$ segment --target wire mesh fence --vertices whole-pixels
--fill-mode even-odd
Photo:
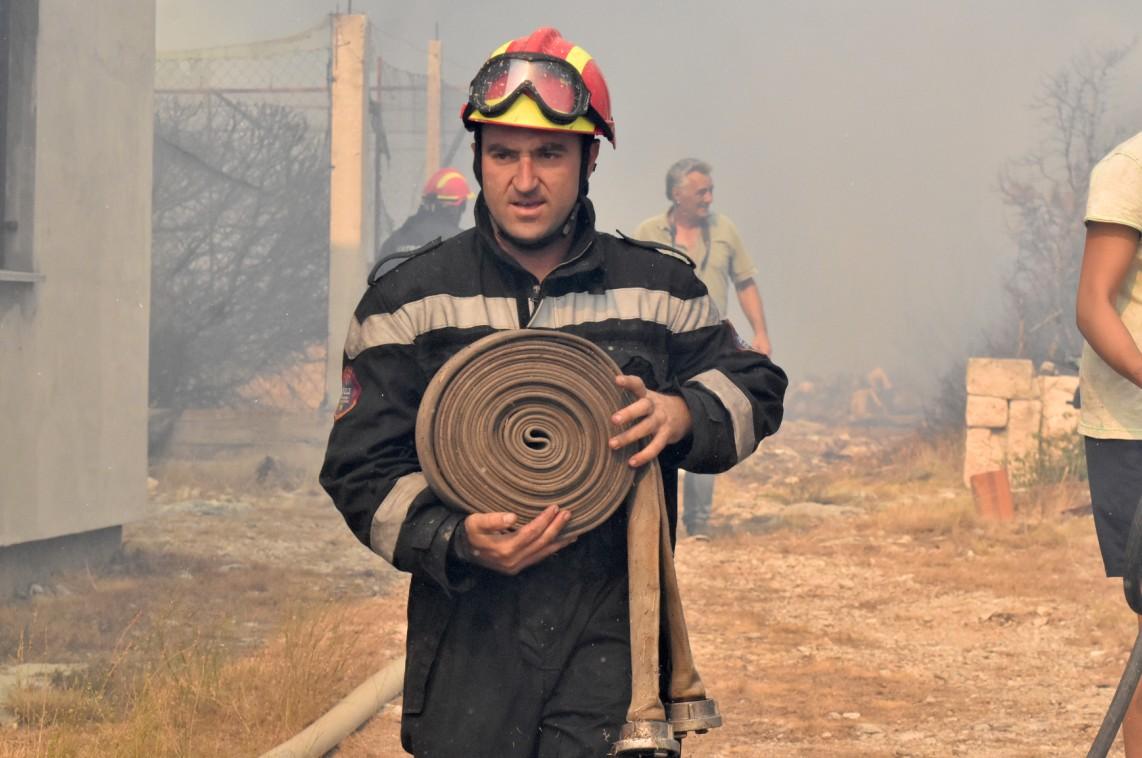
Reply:
[[[253,44],[158,54],[155,75],[155,138],[152,237],[151,404],[164,408],[258,402],[249,389],[255,378],[285,370],[305,360],[308,348],[323,341],[325,330],[329,202],[329,85],[331,46],[327,21],[293,37]]]
[[[421,190],[425,178],[427,101],[428,79],[426,75],[410,72],[389,65],[382,60],[378,64],[377,125],[379,137],[378,152],[383,158],[379,164],[380,198],[377,229],[381,241],[415,211],[419,203]],[[469,173],[465,165],[469,159],[467,154],[461,151],[466,133],[459,119],[460,110],[467,98],[467,89],[444,82],[441,87],[441,126],[439,153],[441,166],[454,165],[465,174]]]
[[[207,49],[159,53],[156,60],[151,353],[151,404],[178,407],[257,403],[277,407],[316,407],[322,401],[323,377],[317,366],[324,354],[327,308],[333,18],[328,18],[299,34],[275,40]],[[370,112],[362,173],[376,182],[365,195],[378,246],[417,207],[425,169],[428,76],[386,65],[379,56],[364,67]],[[446,166],[459,152],[463,131],[457,115],[466,95],[463,88],[442,84],[441,161]],[[298,373],[301,364],[314,364],[313,371]]]

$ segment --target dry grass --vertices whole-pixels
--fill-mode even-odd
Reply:
[[[898,495],[931,492],[943,489],[962,489],[963,437],[959,434],[946,434],[935,436],[918,434],[885,452],[871,463],[869,486],[881,497],[890,499]]]
[[[921,534],[940,533],[951,535],[979,526],[970,492],[962,484],[963,437],[959,432],[936,436],[919,435],[879,455],[838,466],[789,485],[775,487],[772,494],[785,502],[808,500],[829,504],[869,501],[884,504],[875,514],[877,526],[892,532]],[[1049,520],[1089,505],[1084,458],[1080,441],[1072,440],[1066,443],[1056,442],[1034,467],[1027,467],[1018,481],[1014,495],[1017,518],[1020,522]]]
[[[90,662],[122,647],[122,634],[133,644],[160,631],[176,643],[190,643],[195,629],[208,628],[224,643],[238,649],[254,637],[250,630],[279,623],[288,609],[282,603],[304,604],[322,600],[318,589],[309,587],[304,572],[275,571],[253,563],[229,572],[212,560],[170,552],[162,553],[125,547],[105,574],[68,574],[56,578],[56,588],[66,588],[68,593],[0,606],[0,659]]]
[[[127,550],[110,573],[60,578],[76,592],[0,607],[0,658],[9,661],[73,661],[86,664],[82,672],[56,677],[46,689],[22,689],[11,702],[23,726],[0,732],[0,758],[39,758],[49,756],[171,756],[256,755],[296,732],[383,663],[381,651],[394,649],[400,623],[391,611],[332,606],[324,590],[330,583],[293,566],[289,571],[250,564],[225,572],[217,562],[172,551]],[[1047,605],[1059,599],[1087,603],[1091,638],[1112,650],[1126,618],[1119,597],[1087,597],[1091,585],[1073,581],[1078,561],[1090,559],[1089,521],[1060,516],[1082,500],[1084,486],[1076,475],[1048,476],[1017,493],[1018,520],[1013,524],[981,523],[961,479],[962,440],[955,436],[915,439],[891,451],[829,465],[794,481],[773,481],[748,493],[785,502],[862,504],[869,513],[809,533],[809,523],[782,523],[794,527],[767,543],[767,549],[807,554],[838,549],[821,544],[823,534],[843,536],[862,561],[890,561],[935,593],[975,588]],[[292,486],[290,478],[258,480],[258,459],[165,465],[155,470],[161,497],[273,495]],[[846,688],[871,673],[827,661],[808,673],[815,686],[840,708]],[[809,632],[793,625],[779,641],[787,648]],[[891,689],[913,697],[914,682],[893,680]],[[742,619],[760,627],[773,621]]]
[[[1020,518],[1030,520],[1050,520],[1069,515],[1089,513],[1090,495],[1087,483],[1083,480],[1072,479],[1054,483],[1034,484],[1014,492],[1015,509]]]
[[[45,688],[20,690],[10,701],[23,726],[0,741],[0,756],[7,758],[102,755],[131,757],[259,754],[307,725],[381,663],[365,648],[362,624],[332,609],[319,614],[296,614],[285,622],[278,637],[254,655],[236,659],[213,631],[196,629],[189,642],[176,642],[160,634],[143,641],[128,641],[102,666]]]
[[[126,548],[107,573],[56,577],[57,593],[0,606],[0,661],[11,664],[45,662],[78,664],[74,673],[53,676],[46,686],[28,686],[9,695],[7,706],[18,718],[19,728],[0,731],[0,758],[63,756],[187,756],[259,754],[304,726],[381,665],[380,653],[361,645],[364,632],[375,638],[379,630],[329,602],[328,578],[296,567],[289,570],[251,563],[228,567],[203,557]]]
[[[1089,500],[1080,447],[1058,448],[1015,493],[1016,520],[1006,524],[980,520],[969,490],[962,485],[962,435],[957,433],[938,436],[918,436],[877,456],[834,466],[797,483],[771,485],[764,494],[792,502],[794,498],[826,503],[864,503],[868,508],[867,516],[853,520],[848,527],[871,538],[865,545],[907,544],[894,559],[907,563],[918,579],[941,585],[974,586],[1004,595],[1081,601],[1085,588],[1071,579],[1082,571],[1077,564],[1090,560],[1090,522],[1068,517],[1071,513],[1081,515]],[[1091,610],[1094,626],[1108,630],[1121,624],[1121,604],[1109,603]]]
[[[824,473],[805,477],[795,477],[772,486],[767,494],[775,500],[788,504],[810,502],[831,505],[845,504],[861,497],[861,488],[852,481],[834,474]]]
[[[318,558],[322,551],[359,550],[316,487],[317,458],[244,457],[193,462],[171,461],[154,466],[156,513],[150,526],[136,528],[108,570],[53,576],[45,594],[0,606],[0,664],[69,663],[75,669],[10,693],[5,706],[18,717],[18,727],[0,730],[0,758],[38,758],[50,756],[204,756],[257,755],[283,741],[317,717],[399,651],[403,634],[402,613],[377,609],[400,605],[398,596],[367,600],[386,578],[349,560],[350,572],[339,572]],[[242,507],[201,513],[180,506],[165,511],[162,504],[200,500],[241,503]],[[308,559],[291,559],[288,540],[306,540]]]
[[[941,537],[954,538],[977,526],[977,516],[969,495],[964,495],[948,499],[921,499],[913,501],[895,502],[873,512],[870,517],[873,525],[886,533],[931,538]]]
[[[290,492],[315,490],[322,452],[318,449],[304,451],[300,448],[290,454],[272,456],[246,454],[200,460],[165,460],[151,466],[151,475],[158,483],[157,498],[162,499],[185,499],[204,494],[223,497],[238,495],[247,497],[285,491]]]
[[[958,435],[950,434],[934,437],[917,434],[887,449],[850,459],[829,463],[811,475],[774,482],[765,489],[765,494],[782,502],[816,502],[826,504],[842,504],[863,501],[891,501],[902,495],[911,495],[952,487],[960,488],[960,463],[963,453],[963,442]]]

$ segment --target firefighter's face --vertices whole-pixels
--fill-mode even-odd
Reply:
[[[487,124],[481,127],[482,160],[482,190],[490,212],[497,225],[512,237],[526,241],[539,240],[554,231],[565,222],[577,200],[579,185],[579,171],[583,141],[577,134],[536,130]],[[598,152],[598,142],[590,145],[589,166],[593,166]]]
[[[713,201],[713,182],[711,176],[694,170],[687,175],[672,189],[676,214],[684,221],[690,222],[703,221],[709,217],[710,207]]]

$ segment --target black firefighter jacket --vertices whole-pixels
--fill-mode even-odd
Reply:
[[[745,348],[714,306],[688,260],[679,254],[596,231],[590,202],[580,204],[577,228],[569,257],[541,283],[498,248],[482,194],[475,207],[476,227],[416,253],[374,279],[355,311],[345,347],[342,394],[320,479],[356,537],[398,569],[412,573],[404,709],[407,715],[421,709],[424,685],[454,598],[479,582],[482,569],[457,565],[448,545],[463,515],[438,501],[421,475],[414,439],[417,406],[432,375],[457,351],[494,331],[520,328],[553,329],[576,334],[606,349],[624,373],[638,375],[650,389],[681,394],[693,418],[693,433],[659,455],[672,530],[677,517],[677,468],[706,473],[725,471],[752,453],[761,439],[778,430],[787,378],[767,357]],[[621,508],[613,520],[578,539],[623,546],[624,515]],[[615,571],[625,571],[625,558],[614,561]]]
[[[448,209],[441,210],[422,205],[384,242],[379,251],[378,257],[379,261],[391,256],[413,252],[430,242],[438,239],[447,239],[459,233],[458,220]]]

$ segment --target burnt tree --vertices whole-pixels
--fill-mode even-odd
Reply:
[[[301,111],[270,103],[238,103],[214,92],[204,97],[159,96],[156,100],[153,209],[152,300],[150,342],[150,405],[177,408],[231,403],[240,400],[239,390],[257,375],[269,373],[298,361],[308,345],[325,340],[328,242],[328,153],[325,138]]]
[[[1042,125],[1045,138],[1041,144],[1002,169],[999,180],[1000,198],[1009,211],[1011,234],[1016,246],[1015,265],[1005,285],[1012,327],[994,336],[996,352],[1040,361],[1071,362],[1080,355],[1082,340],[1074,324],[1075,295],[1082,255],[1084,235],[1083,219],[1090,172],[1096,162],[1129,133],[1112,123],[1113,85],[1117,67],[1132,52],[1134,44],[1106,52],[1082,54],[1045,80],[1030,106]]]

